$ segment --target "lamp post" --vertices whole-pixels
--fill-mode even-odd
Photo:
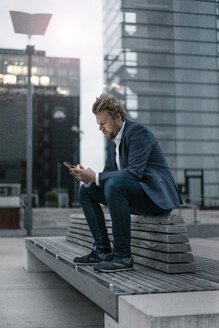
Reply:
[[[27,125],[26,132],[27,130],[26,145],[26,163],[27,161],[26,178],[27,202],[25,209],[25,227],[27,231],[27,236],[31,235],[32,229],[32,165],[33,143],[33,119],[32,96],[31,76],[32,60],[32,56],[34,53],[34,46],[28,45],[26,48],[26,52],[28,59],[28,70],[27,93]],[[32,35],[44,35],[52,15],[50,14],[30,14],[22,12],[14,11],[10,11],[10,13],[15,33],[20,33],[28,35],[29,41],[30,41]]]

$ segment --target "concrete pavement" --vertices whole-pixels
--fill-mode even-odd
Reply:
[[[0,241],[0,306],[0,328],[77,328],[81,327],[85,328],[98,328],[103,327],[103,311],[54,273],[28,273],[23,270],[23,262],[24,242],[23,238],[1,238]]]

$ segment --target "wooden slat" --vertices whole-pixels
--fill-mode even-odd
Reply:
[[[81,242],[85,241],[89,243],[91,245],[93,245],[94,241],[92,236],[78,235],[74,234],[70,234],[65,238],[69,241],[74,241],[74,239],[77,239],[83,241]]]
[[[187,273],[194,272],[196,269],[195,263],[173,263],[175,264],[166,263],[152,259],[142,257],[134,255],[133,257],[135,262],[142,265],[151,267],[152,268],[163,272],[170,273]]]
[[[145,257],[156,260],[156,261],[160,261],[168,263],[184,263],[194,262],[194,258],[192,254],[190,253],[167,253],[156,251],[144,249],[136,247],[132,247],[132,251],[133,255],[136,255],[140,256]]]
[[[139,224],[134,223],[132,224],[131,225],[131,230],[151,232],[155,232],[171,234],[176,234],[187,233],[187,228],[186,230],[185,224],[181,224],[175,225],[153,224],[155,225],[145,223]]]
[[[142,231],[132,230],[131,233],[132,238],[136,238],[146,240],[156,241],[160,242],[169,243],[186,243],[190,240],[188,240],[188,235],[186,234],[175,234],[159,233]],[[68,229],[68,233],[75,233],[87,235],[91,235],[89,228],[89,227],[84,225],[79,227],[79,225],[75,224],[72,223],[70,227]],[[112,229],[108,229],[109,236],[110,235],[112,235]]]
[[[170,244],[159,242],[146,240],[140,239],[136,239],[132,238],[131,243],[132,246],[135,246],[153,250],[157,250],[169,253],[178,253],[176,252],[182,253],[186,253],[191,252],[191,246],[188,242],[186,243],[175,243]]]
[[[147,223],[150,224],[180,224],[182,223],[183,225],[184,221],[183,218],[179,215],[169,214],[171,215],[165,216],[153,216],[155,217],[147,216],[142,216],[132,215],[131,217],[131,221],[133,222],[137,222],[141,224]]]
[[[177,224],[184,223],[184,219],[179,215],[171,214],[167,216],[163,215],[159,216],[155,216],[151,217],[152,216],[147,216],[131,215],[131,222],[143,223],[160,224]],[[84,220],[86,221],[85,217],[83,213],[74,213],[70,215],[70,220],[73,219],[73,220],[76,219]],[[105,214],[105,218],[106,222],[111,221],[111,218],[109,213]]]
[[[90,249],[91,249],[93,244],[92,243],[85,240],[83,240],[75,238],[68,237],[67,240],[68,241],[77,245],[84,246]]]
[[[170,224],[161,224],[157,223],[155,224],[142,222],[142,223],[133,222],[135,223],[131,223],[131,230],[138,230],[152,232],[171,233],[186,233],[187,231],[185,224],[174,224],[176,225]],[[69,227],[74,226],[77,224],[78,226],[85,227],[87,226],[87,224],[86,220],[76,219],[71,219],[69,223]],[[112,222],[110,221],[111,222],[108,221],[106,225],[109,228],[113,227],[112,226]]]

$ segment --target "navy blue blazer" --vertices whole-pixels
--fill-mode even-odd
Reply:
[[[143,189],[155,204],[164,209],[178,208],[182,202],[182,201],[173,177],[160,147],[151,130],[139,123],[133,122],[126,119],[119,149],[120,156],[121,172],[117,168],[115,158],[115,143],[112,141],[108,141],[108,146],[107,151],[108,157],[103,172],[99,173],[99,179],[100,187],[103,187],[105,181],[110,178],[116,176],[138,181],[140,182]]]

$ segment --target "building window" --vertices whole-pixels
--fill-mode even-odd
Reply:
[[[64,88],[58,87],[57,90],[58,93],[66,96],[70,95],[70,89],[66,88]]]
[[[34,85],[39,85],[39,77],[35,75],[34,75],[32,76],[31,77],[31,83]]]
[[[127,73],[133,78],[136,77],[137,73],[137,68],[126,68]]]
[[[136,32],[136,25],[130,25],[126,24],[125,27],[125,32],[126,32],[131,36],[133,36]]]
[[[17,79],[15,75],[7,74],[5,75],[4,76],[4,84],[16,84],[17,83]]]
[[[27,75],[27,66],[19,65],[7,65],[7,73],[17,75]],[[34,71],[32,69],[32,75]]]
[[[125,55],[126,65],[131,66],[137,66],[137,53],[135,52],[130,51],[126,51]]]
[[[6,172],[4,168],[0,167],[0,178],[1,180],[6,178]]]
[[[125,22],[130,23],[136,23],[136,13],[132,12],[125,12]]]
[[[40,84],[46,86],[50,84],[50,80],[49,76],[41,76],[40,79]]]

